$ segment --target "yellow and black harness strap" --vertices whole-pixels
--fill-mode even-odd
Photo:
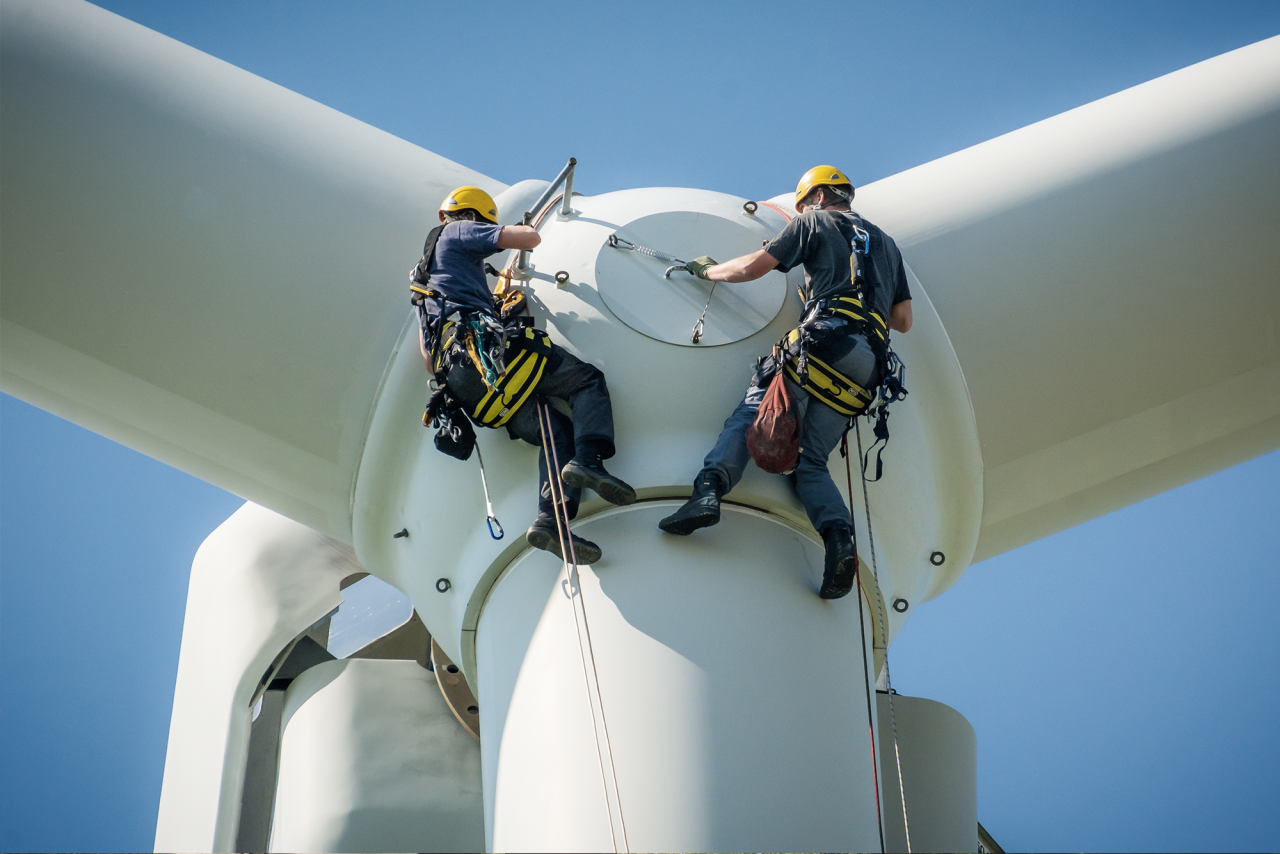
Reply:
[[[505,351],[507,370],[499,379],[496,387],[488,391],[475,407],[472,416],[478,423],[488,427],[499,427],[505,425],[531,396],[542,376],[551,354],[551,340],[545,332],[529,327],[517,331],[508,339]]]
[[[437,375],[441,373],[445,357],[449,352],[454,342],[458,330],[456,321],[447,319],[444,323],[436,340],[432,360],[433,372]]]
[[[802,382],[796,366],[797,357],[789,354],[784,362],[786,376],[820,401],[841,414],[851,417],[858,415],[873,400],[873,394],[809,353],[807,360],[807,380]],[[793,330],[787,337],[788,345],[794,345],[799,336],[799,330]]]
[[[887,341],[887,325],[881,316],[874,310],[864,311],[862,302],[858,298],[850,296],[838,296],[830,299],[827,304],[828,308],[836,314],[858,322],[865,322],[879,338],[883,342]]]

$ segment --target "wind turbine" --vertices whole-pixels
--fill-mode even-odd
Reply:
[[[741,382],[720,381],[794,321],[795,306],[781,298],[762,327],[728,329],[720,346],[686,348],[638,306],[614,304],[609,287],[653,287],[643,267],[619,270],[602,237],[631,226],[675,243],[683,235],[734,246],[781,226],[718,193],[647,190],[580,200],[546,219],[532,286],[553,332],[607,369],[638,442],[620,458],[623,473],[648,491],[637,515],[595,513],[585,525],[607,528],[626,556],[583,576],[587,603],[613,602],[623,622],[601,682],[543,715],[511,717],[519,685],[582,677],[561,645],[542,649],[533,640],[567,626],[553,596],[556,567],[494,544],[473,524],[479,485],[461,486],[456,507],[433,505],[432,485],[462,477],[425,443],[411,418],[426,382],[405,339],[399,246],[412,245],[429,213],[424,200],[465,181],[503,189],[487,179],[89,7],[10,5],[4,32],[4,389],[269,507],[329,539],[250,508],[212,538],[203,559],[263,571],[245,544],[289,542],[305,568],[269,602],[305,586],[313,598],[283,614],[265,604],[257,644],[219,660],[226,683],[187,693],[187,638],[174,720],[216,737],[214,776],[191,755],[196,741],[173,736],[164,810],[191,835],[163,837],[172,847],[230,847],[237,830],[248,701],[280,652],[336,604],[337,582],[361,564],[406,590],[444,652],[468,674],[485,708],[485,813],[489,845],[725,847],[772,844],[748,814],[725,812],[723,792],[749,814],[751,783],[697,726],[723,722],[725,698],[751,697],[743,660],[704,661],[723,641],[698,637],[643,644],[668,630],[673,601],[645,599],[658,587],[705,606],[728,570],[690,544],[663,542],[647,518],[677,496]],[[898,415],[888,464],[903,481],[874,489],[873,519],[886,573],[866,591],[866,617],[892,637],[915,604],[943,591],[969,563],[1278,446],[1274,317],[1277,249],[1257,237],[1275,231],[1277,47],[1272,39],[859,190],[859,207],[898,238],[913,274],[923,327],[899,345],[915,376],[914,395]],[[847,611],[816,616],[798,578],[780,577],[776,566],[801,566],[812,549],[790,495],[761,477],[735,491],[742,518],[729,544],[757,557],[771,547],[797,550],[753,565],[750,612],[840,638],[839,657],[799,665],[792,677],[812,688],[819,670],[856,671]],[[1216,297],[1259,308],[1243,334],[1205,310],[1203,278],[1185,259],[1188,232],[1225,256]],[[671,428],[643,411],[658,391],[629,359],[642,359],[658,371],[694,372],[709,382],[676,391],[695,415]],[[487,435],[485,457],[502,463],[499,508],[529,506],[528,452]],[[564,771],[556,785],[579,786],[591,820],[537,825],[549,811],[534,784],[549,766]],[[792,844],[877,845],[863,796],[856,809]],[[99,259],[100,287],[86,292],[56,288],[68,244]],[[613,713],[617,750],[573,739],[607,727],[596,711],[622,691],[637,691],[641,721]],[[871,764],[850,739],[829,772],[866,789]],[[672,804],[644,786],[654,767],[692,783]],[[507,188],[503,213],[517,215],[547,187],[544,182]],[[345,249],[320,275],[295,262],[318,243]],[[1174,332],[1203,334],[1221,345],[1192,363]],[[567,727],[555,756],[534,750],[558,722]],[[616,782],[582,771],[623,755]],[[847,712],[849,697],[817,692],[809,703]],[[197,622],[215,593],[188,612],[188,637],[197,655]],[[796,763],[812,745],[802,732],[780,754]],[[655,733],[643,733],[657,709],[684,708]],[[760,662],[751,632],[735,637],[737,654]],[[784,713],[761,702],[760,719],[739,713],[748,730]],[[204,772],[180,803],[183,765]],[[209,625],[206,655],[228,641]],[[543,592],[534,612],[518,584]],[[773,651],[792,662],[799,637]],[[171,319],[197,315],[177,336]],[[627,685],[606,685],[610,674],[627,673]],[[413,681],[387,676],[387,692]]]

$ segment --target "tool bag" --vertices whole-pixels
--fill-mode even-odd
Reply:
[[[437,450],[463,461],[468,460],[476,445],[476,434],[461,405],[449,392],[446,386],[440,385],[434,391],[426,407],[422,421],[424,427],[439,427],[434,442]]]
[[[756,419],[747,431],[746,440],[748,451],[759,467],[766,472],[781,474],[795,470],[799,458],[801,435],[801,423],[796,412],[795,403],[783,371],[778,371],[774,376],[757,411]],[[777,354],[775,349],[775,364],[777,359]]]

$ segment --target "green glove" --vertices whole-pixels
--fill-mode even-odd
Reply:
[[[698,278],[707,279],[707,270],[718,263],[714,259],[709,256],[704,255],[688,263],[689,271]]]

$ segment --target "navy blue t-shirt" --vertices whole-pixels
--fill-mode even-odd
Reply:
[[[485,258],[499,251],[498,240],[501,226],[462,220],[447,224],[438,237],[432,262],[429,270],[428,288],[439,292],[451,303],[464,309],[492,313],[494,309],[490,290],[484,269]]]

